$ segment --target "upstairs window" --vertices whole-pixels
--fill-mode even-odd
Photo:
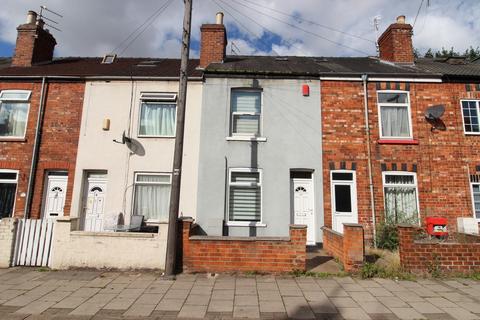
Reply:
[[[138,137],[174,137],[176,129],[176,94],[145,92],[147,93],[142,93],[141,100],[140,120]]]
[[[31,92],[23,90],[5,90],[0,92],[0,138],[24,138],[25,136],[27,122],[29,109],[29,100]]]
[[[378,95],[379,121],[380,125],[380,137],[384,139],[412,139],[410,102],[408,92],[398,91],[380,91]]]
[[[418,206],[416,174],[407,172],[383,172],[383,179],[385,203],[385,215],[387,220],[397,223],[418,223]]]
[[[237,89],[233,89],[231,95],[231,136],[238,136],[257,137],[261,135],[261,129],[262,95],[261,91],[257,90]]]
[[[261,222],[261,172],[259,169],[241,168],[239,169],[230,169],[229,186],[229,222]]]
[[[463,119],[464,127],[464,132],[467,134],[480,134],[479,116],[480,100],[462,100],[461,102]]]

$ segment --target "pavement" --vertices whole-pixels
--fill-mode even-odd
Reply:
[[[325,279],[306,277],[260,275],[229,275],[181,274],[174,280],[165,280],[159,272],[123,272],[78,270],[62,271],[46,271],[30,268],[0,269],[0,319],[26,319],[30,320],[51,319],[162,319],[184,318],[189,319],[221,319],[244,318],[259,319],[434,319],[480,319],[480,282],[468,279],[448,279],[442,280],[420,279],[416,281],[397,281],[385,279],[362,280],[350,277],[336,277]]]

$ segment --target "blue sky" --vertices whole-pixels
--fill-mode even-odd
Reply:
[[[198,55],[199,43],[199,28],[201,24],[214,22],[216,11],[224,11],[229,41],[228,53],[249,54],[339,56],[362,56],[375,54],[373,18],[381,15],[378,35],[399,15],[405,15],[412,25],[421,2],[422,6],[414,28],[414,46],[422,51],[430,48],[453,47],[462,51],[471,45],[476,46],[480,44],[480,7],[479,0],[409,0],[299,0],[295,1],[263,0],[194,0],[192,31],[192,56]],[[0,56],[11,56],[16,36],[16,27],[24,21],[28,9],[38,10],[40,3],[63,14],[62,19],[51,16],[60,22],[61,32],[51,30],[57,40],[56,56],[101,56],[113,50],[137,27],[169,0],[85,0],[79,1],[55,0],[2,0],[3,7],[9,9],[0,11]],[[142,34],[127,47],[120,47],[116,52],[123,56],[178,57],[180,50],[179,43],[183,12],[183,0],[173,0],[162,13],[147,26]],[[233,42],[235,51],[230,50]]]

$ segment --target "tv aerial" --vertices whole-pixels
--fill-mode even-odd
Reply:
[[[59,22],[56,21],[44,15],[47,12],[59,18],[63,18],[64,17],[60,14],[52,10],[47,8],[47,7],[43,5],[41,6],[40,7],[40,13],[38,18],[39,20],[43,20],[45,25],[49,26],[51,28],[61,32],[62,30],[57,27],[51,24],[59,25]],[[45,20],[49,22],[50,23],[46,23]]]
[[[431,131],[432,129],[432,131],[436,129],[438,130],[445,131],[446,127],[444,123],[441,119],[445,112],[445,105],[433,105],[435,106],[428,107],[426,111],[425,112],[425,117],[428,122],[432,125]]]

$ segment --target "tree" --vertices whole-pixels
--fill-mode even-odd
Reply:
[[[458,51],[456,51],[453,46],[449,49],[443,48],[434,52],[432,48],[430,48],[425,52],[424,57],[427,58],[437,58],[458,57],[462,57],[464,56],[467,60],[471,61],[480,58],[480,47],[475,47],[471,46],[462,53]],[[420,57],[419,51],[420,50],[414,49],[414,52]]]

